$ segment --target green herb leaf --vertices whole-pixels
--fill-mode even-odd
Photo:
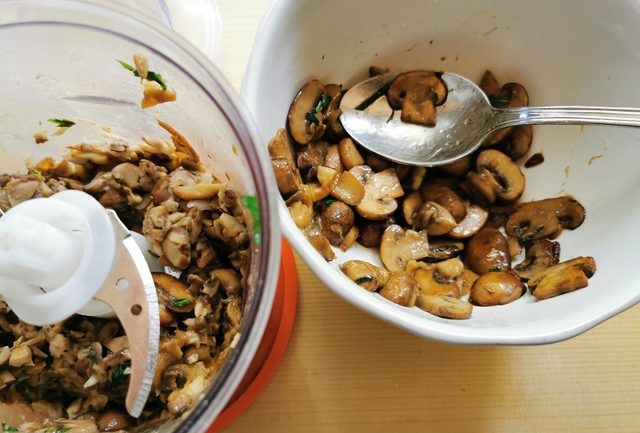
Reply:
[[[111,382],[113,387],[117,387],[126,383],[127,377],[126,371],[131,367],[131,361],[125,361],[115,367],[112,372],[111,378]]]
[[[241,197],[241,202],[249,212],[253,220],[253,227],[252,231],[254,239],[256,246],[259,246],[261,243],[261,218],[259,206],[258,202],[256,197],[252,195],[246,195]]]
[[[537,226],[532,232],[524,236],[519,238],[518,241],[520,245],[524,245],[532,240],[544,229],[544,225],[540,225],[542,226]]]
[[[160,74],[156,72],[152,71],[147,72],[146,80],[155,82],[159,84],[163,90],[167,91],[167,86],[164,80]],[[134,76],[139,77],[139,72],[131,65],[127,63],[120,60],[117,60],[123,68],[132,72]]]
[[[175,299],[171,300],[171,304],[176,307],[179,308],[184,307],[192,303],[192,301],[188,299],[184,299],[180,298],[182,299]]]
[[[507,107],[510,103],[510,98],[498,96],[488,96],[489,102],[490,100],[491,105],[497,108],[502,108]]]
[[[307,113],[305,117],[307,121],[313,123],[317,123],[321,120],[318,118],[318,114],[325,110],[329,105],[331,101],[331,97],[326,93],[322,93],[319,98],[314,108]]]
[[[54,433],[65,433],[71,429],[70,427],[66,427],[62,425],[58,425],[54,431]]]
[[[489,272],[501,272],[503,270],[501,265],[499,265],[494,267],[493,267],[489,269]]]
[[[138,76],[137,74],[137,70],[131,65],[123,61],[119,60],[117,60],[124,69],[131,71],[135,74],[134,75]]]
[[[59,127],[70,127],[76,124],[72,121],[68,119],[50,118],[51,119],[47,119],[47,121],[54,124]]]
[[[357,279],[354,281],[356,284],[361,285],[361,284],[369,282],[373,280],[373,277],[369,276],[365,276]]]
[[[1,425],[3,433],[15,433],[19,431],[14,427],[4,422],[3,421]]]
[[[357,106],[354,109],[360,111],[364,110],[372,104],[378,99],[386,94],[391,84],[391,81],[380,88],[370,96]]]
[[[328,207],[337,201],[336,199],[331,198],[323,201],[323,204]]]
[[[394,117],[395,111],[392,111],[390,115],[386,121],[386,123],[388,123],[392,121]]]

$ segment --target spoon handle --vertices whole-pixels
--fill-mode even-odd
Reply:
[[[579,106],[548,106],[544,107],[528,107],[516,108],[494,109],[495,117],[489,129],[493,130],[506,127],[530,124],[591,124],[640,127],[640,108],[597,107]]]

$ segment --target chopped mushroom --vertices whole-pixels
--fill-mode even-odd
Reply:
[[[463,200],[448,186],[440,182],[427,182],[421,190],[422,200],[434,202],[442,206],[449,211],[449,212],[458,224],[466,215],[467,209]]]
[[[429,235],[437,236],[444,235],[451,231],[457,225],[455,220],[446,208],[434,202],[428,201],[422,204],[418,210],[414,219],[413,228],[417,230],[426,230]]]
[[[508,235],[517,237],[522,244],[541,238],[553,238],[559,235],[563,228],[574,229],[581,225],[585,217],[585,208],[570,195],[556,198],[547,199],[521,204],[508,218],[505,224],[505,230]]]
[[[534,275],[529,279],[528,284],[533,291],[533,295],[539,300],[546,299],[583,288],[588,285],[588,279],[592,277],[596,270],[595,260],[591,257],[578,257],[573,259],[560,263],[554,265]]]
[[[399,74],[393,80],[387,91],[387,100],[393,110],[401,109],[401,117],[402,121],[427,126],[434,126],[436,122],[436,114],[435,107],[444,103],[446,99],[448,90],[443,80],[433,71],[418,70]]]
[[[345,171],[339,174],[337,183],[331,191],[331,196],[349,205],[356,206],[362,201],[365,195],[365,188],[362,182],[350,172]]]
[[[471,317],[473,306],[469,303],[458,299],[454,297],[446,296],[430,295],[422,293],[418,296],[416,304],[420,309],[440,317],[451,319],[467,319]]]
[[[446,296],[456,298],[460,297],[458,285],[456,281],[462,270],[463,266],[459,259],[455,258],[447,261],[455,261],[454,268],[457,268],[452,275],[451,272],[447,273],[446,271],[451,265],[444,268],[439,267],[440,263],[446,263],[442,262],[435,264],[412,263],[408,270],[413,272],[414,277],[418,284],[421,292],[429,295]]]
[[[322,256],[325,260],[330,261],[335,259],[335,254],[331,248],[331,244],[327,238],[322,232],[319,221],[314,221],[304,232],[306,238],[312,245]]]
[[[455,239],[464,239],[472,236],[482,228],[488,219],[488,212],[483,208],[474,204],[469,204],[467,208],[466,215],[464,219],[458,223],[459,224],[449,232],[449,236]]]
[[[162,273],[152,273],[152,275],[158,295],[158,300],[168,308],[173,311],[180,313],[189,312],[193,310],[195,305],[195,300],[187,285],[186,285],[176,278],[170,275]]]
[[[465,247],[464,243],[457,241],[445,239],[441,239],[437,240],[431,240],[429,243],[429,255],[425,258],[429,261],[439,261],[449,259],[459,255],[463,251]]]
[[[345,138],[340,141],[339,146],[339,151],[342,163],[347,171],[356,166],[361,165],[365,162],[356,145],[352,138]]]
[[[318,137],[319,130],[323,130],[324,115],[330,102],[330,98],[327,93],[325,87],[317,80],[311,80],[302,87],[292,103],[288,115],[288,122],[289,130],[293,138],[298,144],[303,145],[308,143],[313,139]]]
[[[410,230],[405,231],[400,225],[393,224],[386,229],[382,237],[380,248],[380,252],[381,260],[388,270],[393,272],[405,270],[410,260],[418,260],[428,256],[429,252],[429,244],[426,236],[420,233]]]
[[[540,239],[534,241],[527,245],[525,258],[522,263],[516,265],[513,269],[523,280],[527,280],[551,266],[558,263],[560,254],[560,244],[546,239]]]
[[[296,225],[301,229],[306,229],[312,222],[313,216],[313,212],[312,207],[303,203],[298,201],[289,206],[289,210],[292,217]]]
[[[394,169],[389,169],[370,176],[365,185],[365,194],[363,198],[356,208],[357,212],[364,217],[373,220],[382,220],[386,218],[396,210],[398,205],[396,199],[404,194]]]
[[[384,286],[389,279],[389,272],[383,269],[366,262],[358,260],[351,260],[341,264],[341,269],[344,274],[358,285],[369,291],[375,291]]]
[[[320,225],[322,233],[324,234],[332,245],[339,246],[343,241],[345,237],[352,227],[354,223],[354,212],[349,206],[339,201],[335,201],[324,208],[320,216],[321,225]]]
[[[397,304],[408,307],[412,307],[414,306],[419,293],[416,281],[411,275],[405,272],[391,272],[387,282],[379,292],[381,296]]]

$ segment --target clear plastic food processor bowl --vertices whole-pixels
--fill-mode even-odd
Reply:
[[[261,339],[271,309],[278,272],[280,237],[276,221],[275,200],[278,196],[271,181],[272,176],[265,147],[258,142],[248,115],[222,75],[199,51],[155,20],[129,17],[126,9],[85,1],[63,0],[4,0],[0,5],[0,173],[26,172],[25,164],[49,156],[59,159],[69,145],[83,143],[105,143],[112,136],[123,137],[132,143],[139,143],[143,136],[163,138],[167,134],[158,126],[157,119],[166,121],[188,138],[207,169],[221,179],[227,179],[240,195],[256,196],[260,218],[253,230],[252,251],[240,338],[218,375],[195,408],[186,415],[161,427],[161,431],[203,432],[223,408],[242,378]],[[117,59],[131,63],[133,53],[143,54],[148,60],[151,70],[159,72],[177,94],[177,100],[144,110],[139,107],[143,92],[136,78],[118,64]],[[46,129],[51,135],[57,128],[46,120],[53,118],[72,118],[77,124],[61,136],[38,145],[33,135]]]

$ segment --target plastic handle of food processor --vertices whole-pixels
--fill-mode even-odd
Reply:
[[[0,218],[0,293],[11,308],[21,320],[39,326],[56,323],[78,312],[89,303],[100,289],[111,269],[116,250],[114,229],[103,207],[88,194],[77,191],[64,191],[47,198],[32,199],[14,206]]]

